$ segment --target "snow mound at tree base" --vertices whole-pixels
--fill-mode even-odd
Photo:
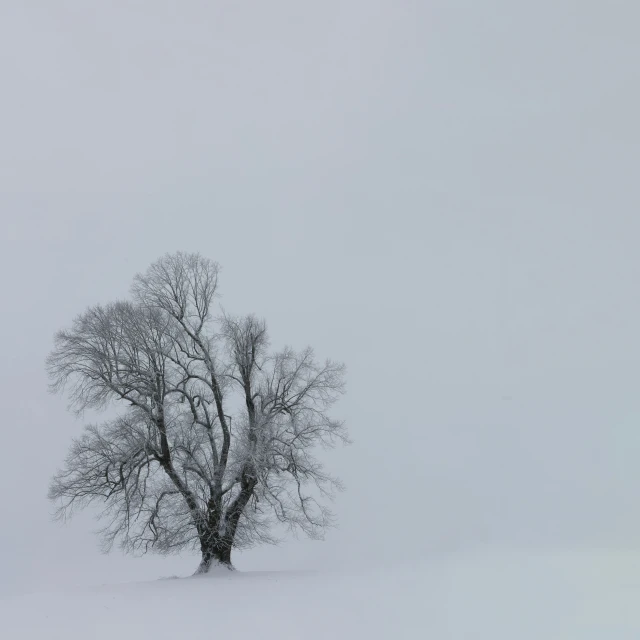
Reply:
[[[13,640],[52,640],[119,639],[126,640],[226,637],[289,640],[363,639],[368,640],[430,638],[437,640],[536,640],[545,639],[579,640],[637,640],[640,636],[640,553],[552,553],[450,554],[406,567],[350,574],[296,573],[214,572],[215,580],[194,578],[160,580],[46,593],[36,593],[0,599],[1,637]]]
[[[206,572],[202,571],[200,568],[193,574],[192,578],[201,578],[230,577],[238,573],[236,569],[232,566],[219,563],[215,563],[210,566]]]

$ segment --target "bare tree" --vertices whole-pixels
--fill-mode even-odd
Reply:
[[[276,520],[313,537],[321,537],[333,518],[321,499],[331,497],[341,482],[327,473],[313,453],[314,448],[348,441],[344,425],[329,415],[329,409],[344,389],[344,365],[328,361],[318,364],[312,350],[270,352],[266,324],[253,316],[236,317],[214,312],[219,266],[197,254],[166,255],[134,280],[131,300],[93,307],[75,319],[70,329],[58,333],[47,364],[54,391],[66,389],[75,411],[102,407],[114,401],[125,407],[120,417],[100,425],[89,425],[72,445],[64,466],[53,478],[48,496],[57,503],[59,517],[67,517],[76,507],[99,503],[105,523],[101,533],[107,551],[117,541],[126,551],[171,553],[187,548],[198,548],[203,556],[197,572],[205,573],[217,563],[231,568],[231,550],[274,541],[271,530]]]

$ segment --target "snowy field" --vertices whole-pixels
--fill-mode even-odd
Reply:
[[[431,640],[470,639],[503,640],[637,640],[640,636],[640,553],[575,553],[444,554],[418,566],[366,572],[324,573],[236,573],[184,579],[171,579],[56,591],[40,591],[4,597],[0,602],[1,637],[8,640],[27,639],[69,640],[203,638],[255,638],[284,640],[425,638]]]

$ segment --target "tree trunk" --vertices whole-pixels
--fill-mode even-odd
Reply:
[[[211,533],[217,530],[218,516],[212,518],[205,529],[206,533],[200,533],[200,540],[202,559],[195,575],[206,574],[217,568],[221,568],[232,571],[234,570],[231,560],[231,553],[238,524],[241,516],[252,494],[257,482],[255,478],[247,473],[245,468],[241,483],[241,491],[235,499],[224,517],[225,521],[225,534]]]
[[[194,575],[201,575],[206,574],[217,569],[223,569],[233,571],[234,568],[231,562],[231,543],[219,538],[217,538],[207,543],[201,542],[201,548],[202,558],[199,566]]]

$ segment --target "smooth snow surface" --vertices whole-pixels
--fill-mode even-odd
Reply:
[[[416,639],[443,640],[471,639],[502,640],[637,640],[640,636],[640,554],[603,553],[527,554],[444,555],[416,566],[349,574],[295,573],[235,573],[227,575],[106,586],[52,593],[39,592],[0,599],[2,638],[62,640],[217,638],[260,638],[266,640]]]

